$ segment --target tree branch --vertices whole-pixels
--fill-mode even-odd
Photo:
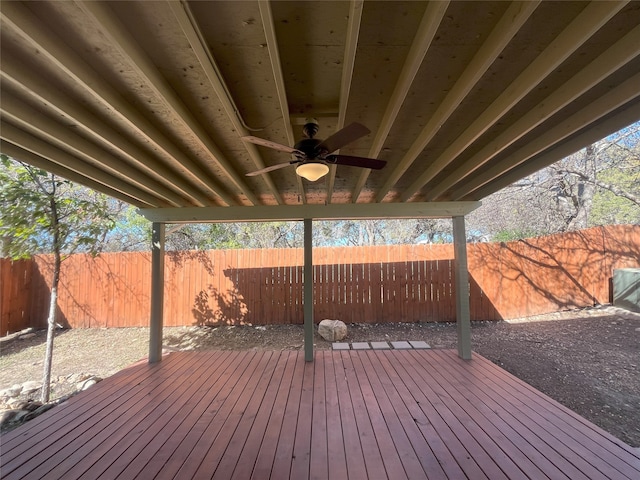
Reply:
[[[568,169],[563,169],[562,172],[579,177],[582,180],[587,183],[590,183],[602,189],[609,191],[615,195],[626,199],[639,206],[640,206],[640,197],[637,196],[629,192],[625,191],[614,185],[603,182],[597,179],[590,178],[582,172],[576,170]]]

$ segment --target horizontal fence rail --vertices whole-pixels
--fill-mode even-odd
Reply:
[[[612,269],[640,266],[640,226],[623,225],[593,228],[581,231],[513,242],[468,244],[471,320],[494,320],[514,318],[610,302]],[[400,246],[314,248],[314,312],[316,320],[329,318],[361,323],[454,321],[455,317],[453,245],[400,245]],[[224,250],[167,252],[165,264],[165,326],[199,325],[286,324],[303,323],[303,249],[271,249],[267,250]],[[103,253],[97,257],[74,255],[63,261],[58,304],[58,323],[72,328],[147,326],[149,322],[151,259],[148,252]],[[0,261],[0,304],[2,335],[28,327],[45,327],[49,300],[52,258],[43,254],[29,261]]]

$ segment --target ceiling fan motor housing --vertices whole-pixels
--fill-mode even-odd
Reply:
[[[314,159],[318,157],[322,152],[318,147],[322,142],[322,140],[313,138],[302,138],[294,147],[295,149],[300,151],[304,153],[307,159]]]

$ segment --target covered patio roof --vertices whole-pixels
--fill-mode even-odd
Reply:
[[[1,151],[145,209],[214,207],[201,215],[214,220],[227,207],[274,207],[268,218],[290,218],[288,206],[376,204],[379,216],[391,216],[385,205],[421,202],[475,201],[601,138],[640,119],[640,2],[558,2],[274,1],[167,1],[113,2],[75,1],[1,2]],[[291,147],[301,136],[305,118],[318,119],[321,139],[356,121],[372,132],[341,148],[340,154],[375,158],[388,162],[381,171],[331,164],[329,174],[316,183],[302,180],[292,166],[249,178],[247,173],[290,160],[290,155],[241,140],[247,134]],[[262,212],[245,215],[258,219]]]

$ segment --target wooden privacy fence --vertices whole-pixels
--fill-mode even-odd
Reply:
[[[640,226],[596,227],[582,231],[514,242],[473,244],[468,245],[470,285],[471,320],[492,320],[512,318],[610,302],[612,269],[640,266]],[[314,248],[314,319],[335,318],[350,322],[421,322],[455,320],[453,245],[403,245],[397,246]],[[168,252],[165,264],[165,326],[215,324],[275,324],[302,323],[303,249],[275,249],[271,250],[229,250]],[[75,255],[64,261],[58,303],[59,323],[71,327],[124,327],[149,325],[151,254],[144,252],[103,254],[94,258],[87,255]],[[45,326],[51,276],[49,256],[36,256],[33,260],[17,262],[0,261],[0,304],[2,335],[30,326]]]
[[[7,259],[0,259],[0,336],[10,333],[18,331],[31,326],[31,314],[32,275],[34,262],[31,260],[21,260],[13,262]]]

